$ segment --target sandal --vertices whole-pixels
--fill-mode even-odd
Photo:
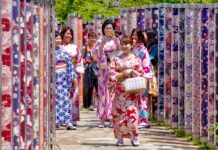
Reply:
[[[67,130],[76,130],[78,128],[71,123],[69,123],[67,126]]]
[[[114,126],[112,122],[110,122],[109,125],[110,128],[114,128],[112,127]]]
[[[124,142],[123,139],[118,139],[116,145],[117,146],[124,146]]]
[[[100,122],[98,126],[100,128],[104,128],[105,126],[105,124],[103,120],[100,120]]]

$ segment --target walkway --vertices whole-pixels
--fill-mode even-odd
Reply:
[[[125,145],[127,146],[121,147],[116,147],[115,144],[116,140],[114,138],[113,133],[113,129],[107,128],[101,129],[97,127],[98,123],[98,120],[94,112],[87,111],[83,111],[81,114],[81,120],[78,125],[78,129],[75,131],[67,131],[64,127],[56,131],[56,140],[58,145],[61,150],[114,150],[118,149],[123,150],[176,150],[197,150],[197,148],[189,143],[183,139],[178,138],[171,134],[170,130],[167,130],[162,127],[157,126],[153,126],[149,129],[140,129],[140,147],[133,147],[128,139],[125,139]]]

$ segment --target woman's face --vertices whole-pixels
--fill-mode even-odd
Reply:
[[[60,46],[62,42],[61,36],[57,36],[55,39],[55,43],[56,47],[60,47]]]
[[[133,45],[134,45],[138,43],[138,36],[136,32],[133,33],[131,39],[132,37]]]
[[[132,47],[132,46],[133,45],[124,43],[123,42],[122,47],[123,54],[127,54],[131,53]]]
[[[96,37],[94,36],[89,36],[88,39],[88,43],[90,44],[94,44],[96,41]]]
[[[66,44],[70,44],[72,41],[73,37],[70,31],[71,30],[67,30],[64,35],[63,39],[63,43]]]
[[[104,30],[105,36],[110,37],[111,37],[114,31],[113,28],[112,24],[109,24],[105,26]]]

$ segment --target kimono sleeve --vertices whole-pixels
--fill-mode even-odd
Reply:
[[[91,53],[92,55],[97,57],[97,67],[100,68],[100,64],[105,64],[103,65],[107,66],[107,62],[105,57],[102,53],[102,55],[99,54],[99,49],[101,41],[101,39],[97,41],[91,51]]]
[[[77,78],[76,70],[75,69],[73,63],[69,60],[67,64],[68,69],[68,73],[70,77],[71,80],[72,78],[72,80],[76,78]]]
[[[140,59],[136,57],[134,61],[135,63],[133,69],[138,72],[140,77],[142,77],[146,78],[146,74],[143,69],[142,62]],[[132,76],[135,77],[135,75]]]
[[[75,65],[75,68],[78,73],[84,73],[84,67],[82,55],[80,51],[79,51],[77,47],[77,53]]]
[[[148,53],[147,48],[143,47],[140,51],[139,56],[141,58],[142,62],[142,67],[145,73],[146,78],[151,78],[153,77],[153,73],[151,63],[150,57]]]
[[[110,64],[109,69],[109,80],[110,86],[112,86],[118,82],[118,72],[116,67],[117,65],[116,66],[117,58],[114,58]]]

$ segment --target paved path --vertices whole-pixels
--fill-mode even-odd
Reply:
[[[78,125],[78,129],[74,131],[68,131],[63,127],[56,131],[56,141],[59,146],[58,147],[62,150],[117,150],[115,149],[122,150],[197,150],[197,147],[192,145],[183,139],[178,138],[171,134],[171,131],[155,125],[148,129],[140,129],[140,137],[139,135],[140,147],[133,147],[131,144],[129,139],[124,140],[126,146],[120,147],[115,146],[116,141],[113,134],[113,129],[107,127],[102,129],[98,128],[98,120],[94,112],[87,111],[83,111],[81,114],[81,120]]]

